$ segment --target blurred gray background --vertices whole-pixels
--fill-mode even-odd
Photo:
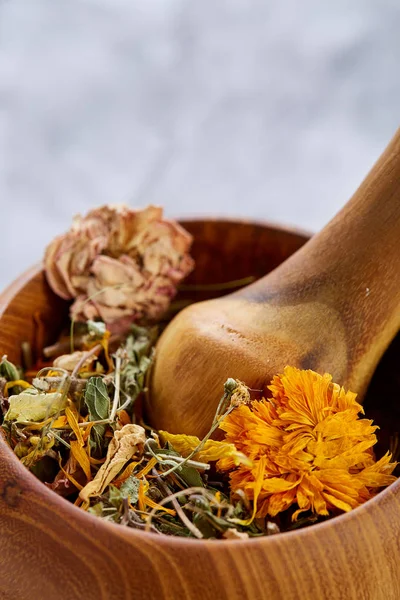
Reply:
[[[106,202],[157,203],[164,205],[168,215],[229,215],[266,219],[314,230],[321,228],[351,195],[400,123],[400,5],[398,0],[275,0],[0,0],[0,288],[40,257],[48,240],[69,227],[72,215]]]

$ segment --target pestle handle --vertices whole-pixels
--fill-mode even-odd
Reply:
[[[323,230],[271,274],[239,293],[242,297],[272,304],[279,296],[279,303],[301,303],[317,300],[336,312],[345,329],[348,361],[347,383],[367,381],[383,352],[400,328],[400,128],[388,146],[350,200]]]
[[[156,427],[170,431],[204,435],[208,430],[217,406],[223,382],[229,377],[234,377],[267,394],[272,377],[289,365],[331,374],[335,382],[358,394],[361,401],[381,356],[400,328],[400,130],[349,202],[327,226],[275,270],[253,284],[227,296],[189,306],[175,317],[165,330],[158,342],[152,377],[152,393],[148,403],[148,412]]]

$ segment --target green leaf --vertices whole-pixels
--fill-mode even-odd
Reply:
[[[123,498],[129,498],[131,503],[135,505],[138,500],[139,489],[140,485],[140,480],[133,475],[132,475],[120,486],[120,492]]]
[[[206,517],[206,516],[200,513],[196,513],[193,517],[193,523],[201,532],[206,539],[211,539],[216,537],[217,535],[216,529],[212,525]]]
[[[90,434],[90,438],[89,442],[91,447],[91,452],[97,456],[102,456],[102,448],[104,448],[105,444],[104,434],[106,430],[106,426],[102,424],[98,424],[92,427]]]
[[[203,481],[197,469],[188,465],[184,464],[184,465],[178,468],[177,471],[178,474],[189,487],[204,487]]]
[[[150,329],[133,325],[131,329],[132,333],[128,337],[125,344],[125,350],[128,358],[121,372],[121,388],[131,401],[126,410],[130,410],[137,397],[144,390],[146,374],[152,362],[153,351],[153,347],[155,340],[156,331],[154,328]]]
[[[133,324],[131,327],[132,334],[128,337],[127,341],[127,345],[129,345],[131,351],[136,353],[139,359],[143,355],[147,355],[151,346],[152,346],[155,340],[157,333],[156,328],[147,328],[138,326]]]
[[[216,528],[220,529],[225,530],[232,527],[232,524],[228,522],[224,519],[217,517],[216,515],[211,512],[205,514],[205,518],[213,525],[215,525]]]
[[[89,508],[88,507],[88,512],[96,516],[101,517],[103,516],[103,509],[104,507],[102,502],[98,502],[93,506]]]
[[[110,411],[110,400],[106,386],[101,377],[91,377],[86,386],[84,400],[88,410],[89,420],[94,421],[106,419],[109,417]],[[90,439],[91,446],[95,454],[101,454],[101,449],[104,445],[104,434],[106,430],[106,426],[103,424],[95,424],[91,430]]]
[[[89,420],[100,420],[109,418],[110,408],[110,400],[107,389],[101,377],[91,377],[88,382],[86,387],[84,400],[88,410],[89,416]]]
[[[171,448],[161,448],[155,447],[155,448],[151,446],[151,448],[154,454],[163,454],[171,456],[176,456],[181,457],[181,455],[177,452]],[[147,442],[149,446],[150,446],[150,442]]]
[[[7,381],[14,381],[20,379],[20,373],[18,369],[12,362],[8,361],[6,356],[3,356],[0,363],[0,376],[1,376],[7,379]]]
[[[115,508],[119,509],[123,499],[123,496],[120,490],[115,486],[111,484],[109,486],[109,501]]]
[[[188,538],[192,537],[191,532],[184,526],[174,520],[168,521],[167,520],[168,517],[165,517],[163,521],[158,525],[158,529],[163,533],[176,536]]]

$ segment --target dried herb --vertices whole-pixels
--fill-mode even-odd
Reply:
[[[88,411],[88,417],[90,421],[100,421],[108,419],[110,411],[110,400],[106,385],[101,377],[91,377],[87,383],[84,396],[84,401]],[[101,423],[97,423],[92,428],[90,435],[90,441],[94,452],[97,456],[101,454],[101,449],[104,445],[104,436],[106,429],[106,425]]]
[[[17,395],[9,397],[9,408],[4,417],[4,421],[14,421],[18,422],[31,421],[39,421],[57,414],[61,409],[65,407],[65,400],[59,392],[46,393],[40,392],[33,388],[30,390],[26,390]]]
[[[132,326],[131,330],[131,334],[127,337],[125,345],[125,355],[121,369],[121,385],[128,402],[126,406],[128,410],[132,409],[134,403],[145,387],[146,375],[151,364],[153,355],[153,349],[157,335],[157,328],[152,328],[148,329],[143,327],[136,326]]]
[[[88,410],[89,419],[92,421],[107,419],[110,412],[110,400],[106,385],[101,377],[91,377],[88,381],[85,392],[84,400]]]
[[[132,504],[136,504],[138,500],[138,497],[140,485],[140,480],[132,475],[120,486],[119,492],[122,498],[127,498]]]
[[[270,535],[319,522],[354,507],[394,480],[392,460],[389,453],[376,462],[372,449],[377,439],[372,421],[358,418],[361,407],[356,403],[354,395],[332,384],[330,377],[288,367],[283,374],[275,377],[270,388],[272,399],[251,402],[248,388],[238,380],[228,378],[208,434],[201,440],[193,436],[153,431],[142,422],[140,397],[145,391],[159,329],[167,315],[191,301],[178,299],[175,305],[169,303],[181,278],[193,267],[187,251],[191,239],[177,225],[162,230],[171,243],[183,243],[183,255],[172,250],[172,246],[158,244],[148,251],[135,228],[130,232],[130,222],[156,229],[159,210],[151,206],[138,221],[141,212],[103,208],[78,221],[74,230],[52,243],[46,253],[46,267],[51,286],[65,298],[74,298],[70,336],[65,332],[56,343],[42,350],[44,331],[40,319],[35,349],[53,363],[35,373],[27,344],[24,353],[29,371],[24,374],[4,356],[0,363],[0,405],[4,435],[18,459],[50,489],[103,520],[154,533],[201,539],[242,539]],[[60,280],[56,262],[60,254],[72,257],[70,243],[80,239],[75,251],[83,252],[78,230],[89,241],[100,226],[104,250],[95,257],[88,273],[79,272],[86,261],[72,261]],[[182,291],[219,292],[249,283],[247,279],[216,285],[181,285]],[[129,283],[115,282],[114,269],[122,269]],[[398,457],[400,445],[397,434],[391,441],[391,450]],[[84,279],[88,286],[83,295],[73,286]],[[217,441],[211,437],[218,428],[225,433],[225,440]],[[145,268],[146,259],[152,268],[157,255],[155,273]],[[131,325],[138,316],[147,320]],[[96,313],[104,314],[107,325]]]
[[[86,502],[92,497],[100,496],[109,483],[113,481],[128,461],[143,448],[145,441],[145,432],[142,427],[134,424],[127,424],[120,430],[116,431],[108,447],[106,459],[97,473],[93,480],[88,483],[80,492],[80,498]]]
[[[202,440],[193,436],[147,431],[137,423],[136,400],[145,389],[147,373],[152,361],[157,329],[134,326],[112,355],[108,354],[109,332],[97,322],[80,329],[79,351],[53,359],[56,366],[42,369],[31,383],[20,379],[21,373],[4,358],[2,365],[4,393],[20,384],[21,392],[4,399],[7,403],[3,428],[10,445],[23,464],[54,491],[101,518],[125,526],[171,535],[204,539],[245,539],[311,525],[336,514],[340,507],[326,515],[310,510],[303,499],[296,513],[296,495],[290,491],[297,485],[294,475],[278,477],[278,466],[273,477],[268,475],[265,452],[270,442],[269,463],[276,459],[278,465],[290,464],[290,455],[284,455],[285,443],[296,443],[295,430],[290,430],[285,442],[285,422],[301,411],[299,402],[289,411],[290,393],[281,397],[287,380],[273,380],[273,402],[261,401],[251,404],[249,391],[241,382],[228,378],[210,430]],[[341,412],[348,402],[347,425],[354,421],[358,434],[347,439],[347,444],[364,444],[357,463],[365,459],[371,464],[369,485],[385,485],[393,479],[388,455],[375,464],[369,449],[376,439],[371,421],[357,421],[358,406],[353,397],[335,389],[328,398],[333,402],[336,392],[340,394],[340,411],[320,418],[321,440],[330,435],[327,448],[319,450],[324,456],[345,427],[339,424]],[[229,433],[224,441],[216,441],[210,438],[217,427]],[[287,504],[266,518],[279,500]],[[286,421],[280,424],[282,401]],[[306,513],[294,522],[301,507]],[[297,375],[297,371],[287,371],[285,377]],[[306,427],[303,423],[298,435],[303,435]],[[335,488],[335,482],[330,482],[330,495]],[[353,464],[351,477],[357,477]],[[308,448],[308,456],[312,450],[312,439]],[[301,455],[295,454],[296,466]],[[336,431],[335,418],[341,431]],[[321,381],[315,389],[322,390]],[[393,449],[399,445],[395,439]]]

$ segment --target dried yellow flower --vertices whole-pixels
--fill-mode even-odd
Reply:
[[[253,462],[247,458],[242,452],[238,451],[233,443],[222,442],[208,439],[202,446],[198,452],[193,456],[193,460],[206,463],[217,461],[222,470],[228,470],[236,467],[242,464],[246,464],[249,468]],[[185,457],[189,456],[196,448],[200,447],[201,441],[198,437],[184,434],[172,434],[165,431],[158,431],[164,442],[169,442],[175,450]]]

